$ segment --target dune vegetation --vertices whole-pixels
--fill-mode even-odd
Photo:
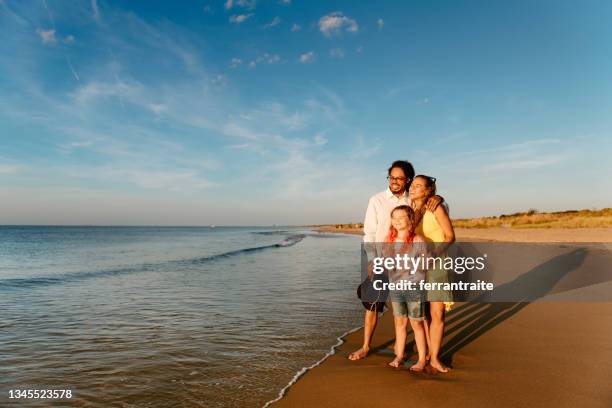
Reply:
[[[517,228],[591,228],[612,227],[612,208],[606,208],[598,210],[571,210],[556,212],[540,212],[534,209],[525,212],[521,212],[510,214],[504,214],[497,216],[463,219],[453,219],[453,226],[456,228],[490,228],[494,227]]]

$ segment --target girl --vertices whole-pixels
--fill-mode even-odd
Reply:
[[[418,174],[414,179],[409,189],[409,195],[417,220],[417,227],[416,232],[424,237],[427,243],[435,243],[433,256],[440,256],[455,241],[455,236],[451,221],[444,206],[438,206],[433,213],[425,209],[428,199],[436,194],[435,178]],[[430,317],[428,342],[430,354],[430,366],[441,372],[448,372],[448,368],[440,362],[439,356],[444,330],[444,321],[445,309],[449,310],[453,303],[451,291],[436,290],[427,292],[427,299],[429,303]],[[449,282],[447,271],[443,269],[435,269],[427,271],[427,282]]]
[[[413,371],[422,371],[426,364],[426,339],[424,321],[424,303],[416,290],[390,290],[394,319],[396,340],[395,345],[395,359],[388,364],[392,367],[397,368],[403,363],[407,333],[407,324],[409,319],[413,330],[418,353],[418,362],[409,368]],[[415,219],[413,210],[409,206],[401,205],[391,211],[391,224],[388,236],[386,237],[388,257],[399,253],[403,254],[408,253],[413,257],[425,250],[423,239],[415,234]],[[390,271],[390,282],[397,282],[401,280],[414,281],[424,277],[424,275],[403,269]]]

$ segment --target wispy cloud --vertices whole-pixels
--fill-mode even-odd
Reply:
[[[1,164],[0,162],[0,174],[14,174],[18,172],[19,168],[19,166],[18,165],[8,164]]]
[[[270,23],[266,24],[263,26],[265,29],[273,27],[278,25],[282,22],[281,21],[280,17],[277,16],[273,18],[273,19]]]
[[[250,10],[255,8],[256,4],[256,0],[227,0],[224,4],[224,8],[227,10],[233,9],[231,8],[236,7],[240,7],[245,8]]]
[[[70,59],[71,58],[66,57],[66,60],[70,70],[73,75],[74,78],[78,81],[80,81],[80,79]]]
[[[293,32],[297,32],[301,30],[302,28],[301,26],[295,23],[294,23],[291,28],[292,33]]]
[[[489,173],[509,171],[516,171],[548,167],[566,160],[570,157],[569,153],[559,139],[546,138],[526,141],[519,143],[515,143],[484,149],[456,153],[452,154],[453,160],[461,160],[471,164],[462,170],[469,173]],[[460,132],[458,138],[462,137],[466,134]]]
[[[377,138],[365,138],[362,134],[358,134],[355,138],[352,144],[352,147],[349,153],[351,158],[356,159],[368,159],[379,153],[382,146],[382,142]]]
[[[348,32],[357,32],[359,28],[357,21],[346,16],[341,12],[334,12],[324,16],[320,18],[319,23],[319,29],[325,36],[330,37],[334,34],[337,34],[343,31],[343,29]]]
[[[251,13],[247,13],[249,14],[245,14],[233,15],[229,17],[229,21],[232,23],[238,24],[242,23],[253,16],[255,14]]]
[[[239,58],[232,58],[230,62],[230,68],[236,68],[241,65],[243,61]]]
[[[98,5],[97,0],[91,0],[91,5],[93,16],[96,21],[99,21],[100,17],[100,13]]]
[[[482,171],[487,172],[494,172],[516,170],[532,169],[544,167],[558,163],[566,159],[565,155],[547,155],[549,156],[523,160],[511,160],[504,162],[483,166]]]
[[[330,50],[330,56],[334,58],[343,58],[345,55],[345,53],[343,49],[339,48],[334,48]]]
[[[314,62],[316,57],[314,52],[312,51],[310,51],[301,55],[300,54],[299,61],[300,63],[305,64]]]
[[[384,20],[381,18],[377,20],[377,24],[380,31],[381,30],[384,28]]]
[[[145,189],[160,189],[170,191],[195,191],[215,186],[215,184],[197,172],[192,170],[184,170],[168,169],[158,170],[149,168],[133,167],[118,168],[114,166],[105,166],[98,168],[93,168],[87,177],[105,180],[115,180],[120,183],[129,183]]]
[[[54,44],[57,42],[56,35],[56,31],[55,29],[51,29],[45,30],[39,27],[36,31],[39,35],[43,44]]]

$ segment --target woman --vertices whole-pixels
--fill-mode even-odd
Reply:
[[[435,178],[418,174],[413,180],[409,190],[409,196],[418,221],[416,233],[424,238],[429,243],[435,243],[433,256],[443,256],[444,252],[455,240],[454,232],[451,221],[444,206],[438,206],[433,213],[426,210],[427,200],[436,194]],[[428,338],[430,355],[430,366],[441,372],[448,372],[448,368],[438,359],[444,331],[444,317],[446,308],[452,305],[452,295],[451,291],[435,290],[428,292],[427,297],[430,313],[429,334]],[[448,272],[441,268],[435,268],[427,272],[427,281],[441,283],[448,282]]]

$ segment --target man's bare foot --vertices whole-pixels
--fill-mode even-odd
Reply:
[[[396,357],[394,360],[388,363],[389,366],[395,368],[399,368],[402,364],[403,366],[403,361],[404,361],[402,357]]]
[[[431,360],[429,364],[430,364],[431,367],[440,372],[445,373],[449,371],[449,368],[447,367],[443,364],[437,359],[435,360]]]
[[[428,362],[424,359],[422,360],[420,360],[415,364],[410,367],[410,371],[417,372],[422,372],[424,369],[427,363]]]
[[[349,360],[354,361],[356,361],[364,358],[368,355],[369,351],[369,349],[363,347],[353,352],[348,356]]]

